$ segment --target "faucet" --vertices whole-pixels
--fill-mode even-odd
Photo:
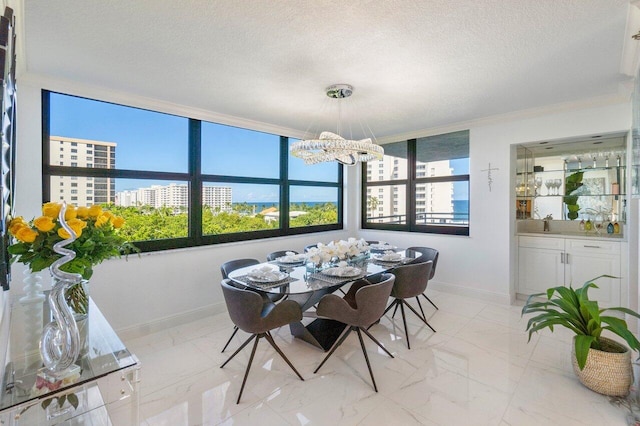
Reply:
[[[553,219],[551,214],[548,214],[543,220],[543,232],[549,232],[549,221]]]

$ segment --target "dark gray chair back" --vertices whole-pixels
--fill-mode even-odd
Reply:
[[[417,258],[410,263],[420,263],[428,261],[432,261],[433,265],[430,271],[429,280],[433,279],[435,274],[439,255],[439,251],[433,248],[425,247],[410,247],[406,250],[412,250],[421,253],[421,256]]]
[[[259,334],[302,319],[302,314],[300,306],[295,302],[290,300],[284,301],[276,305],[265,306],[264,301],[260,294],[251,290],[237,288],[230,284],[229,280],[223,280],[221,283],[224,297],[228,310],[229,316],[234,324],[240,329],[248,333]]]
[[[361,287],[355,294],[356,309],[354,309],[343,299],[333,294],[325,295],[320,301],[316,311],[318,316],[334,319],[349,325],[359,327],[367,327],[379,320],[382,315],[394,284],[395,278],[393,274],[383,274],[380,282]]]
[[[283,250],[279,251],[276,251],[268,254],[267,257],[267,261],[273,261],[280,257],[286,256],[287,252],[291,252],[295,254],[298,254],[298,252],[293,250]]]
[[[396,277],[394,286],[390,296],[401,299],[406,299],[419,296],[426,290],[433,262],[431,260],[426,262],[399,266],[393,269],[393,273]]]
[[[237,259],[225,262],[220,267],[221,274],[223,279],[227,279],[229,273],[237,269],[249,266],[260,264],[260,263],[257,259],[247,258]]]

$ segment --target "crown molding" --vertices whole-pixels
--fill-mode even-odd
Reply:
[[[381,138],[377,138],[377,142],[381,144],[416,138],[426,137],[470,129],[471,128],[497,124],[507,122],[532,118],[543,116],[566,111],[585,109],[623,103],[628,103],[630,100],[628,93],[618,93],[591,98],[549,105],[542,107],[522,110],[479,118],[462,122],[453,123],[440,126],[413,131],[393,136]]]
[[[31,86],[56,92],[139,108],[206,121],[268,133],[301,138],[304,132],[297,130],[249,119],[217,113],[203,109],[125,92],[65,79],[54,78],[49,76],[27,72],[17,78],[18,84]]]

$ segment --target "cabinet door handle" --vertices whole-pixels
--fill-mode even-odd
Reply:
[[[594,245],[585,245],[582,247],[589,248],[601,248],[600,246]]]
[[[562,264],[566,263],[564,261],[564,253],[560,253],[560,259]]]
[[[568,264],[569,264],[569,253],[565,253],[565,263]]]

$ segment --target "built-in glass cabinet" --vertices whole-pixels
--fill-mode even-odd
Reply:
[[[563,142],[541,142],[522,145],[517,148],[516,183],[516,219],[551,219],[595,223],[626,223],[627,190],[626,138],[623,134],[612,136],[599,136],[587,139]]]

